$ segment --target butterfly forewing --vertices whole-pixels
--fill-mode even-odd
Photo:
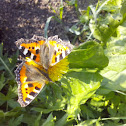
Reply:
[[[29,40],[26,39],[22,39],[22,38],[18,40],[15,42],[17,47],[18,47],[19,50],[23,53],[25,57],[29,57],[32,61],[33,60],[37,62],[40,62],[40,45],[41,45],[46,42],[45,41],[44,39],[40,40],[42,38],[40,37],[39,39],[39,36],[35,36],[31,39]]]
[[[50,53],[51,57],[50,55],[51,59],[50,57],[51,63],[50,61],[51,64],[50,65],[52,66],[59,62],[60,62],[60,60],[64,59],[71,51],[73,49],[73,45],[71,45],[69,41],[65,42],[63,41],[59,38],[58,38],[57,34],[56,36],[51,37],[50,36],[48,40],[50,44],[50,45],[54,45],[49,47],[54,49],[49,49],[54,51],[50,51],[51,55]]]
[[[21,107],[24,107],[31,103],[34,99],[40,92],[44,86],[46,82],[47,80],[48,82],[48,79],[34,67],[31,65],[26,65],[29,64],[25,61],[23,61],[18,67],[15,72],[16,74],[16,80],[18,84],[18,97],[19,95],[18,102],[20,103]]]

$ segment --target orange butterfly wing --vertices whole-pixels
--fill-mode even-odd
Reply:
[[[31,103],[40,92],[44,86],[48,81],[48,79],[36,68],[32,65],[29,65],[29,63],[25,61],[23,61],[18,67],[15,72],[16,74],[16,80],[18,84],[18,102],[20,103],[21,107],[25,107]]]

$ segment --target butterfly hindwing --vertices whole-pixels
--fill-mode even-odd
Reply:
[[[25,61],[23,61],[18,67],[15,72],[16,74],[16,80],[18,84],[18,97],[19,95],[18,102],[20,103],[21,107],[24,107],[31,103],[34,99],[40,92],[44,86],[47,80],[47,78],[38,70],[34,66],[30,65]]]

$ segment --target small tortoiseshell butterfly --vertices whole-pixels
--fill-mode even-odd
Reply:
[[[20,39],[15,42],[18,48],[24,55],[25,56],[23,60],[22,58],[22,63],[19,65],[15,71],[16,76],[16,80],[18,84],[18,102],[20,103],[21,107],[25,107],[31,103],[40,92],[46,83],[47,83],[53,80],[52,79],[48,73],[49,69],[50,69],[60,62],[70,53],[73,47],[69,42],[65,42],[60,39],[59,39],[57,35],[55,36],[50,37],[47,39],[41,36],[35,36],[35,35],[30,39]]]

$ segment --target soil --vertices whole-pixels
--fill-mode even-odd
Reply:
[[[60,4],[60,0],[0,0],[0,43],[3,43],[4,45],[4,52],[8,52],[10,55],[17,50],[17,49],[14,43],[17,40],[21,38],[27,38],[27,39],[31,38],[34,34],[37,35],[43,36],[44,34],[44,29],[47,18],[51,16],[58,15],[59,13]],[[61,39],[72,39],[70,38],[69,38],[67,29],[73,25],[78,22],[78,18],[76,8],[75,10],[74,6],[70,6],[64,1],[63,3],[64,7],[62,24],[57,22],[56,20],[51,20],[48,31],[48,36],[58,35]],[[97,0],[78,0],[78,4],[79,8],[84,10],[89,4],[93,4],[97,2]]]

